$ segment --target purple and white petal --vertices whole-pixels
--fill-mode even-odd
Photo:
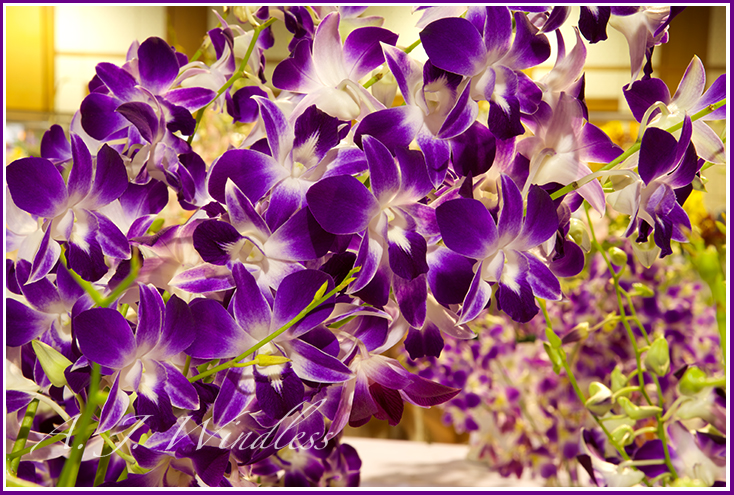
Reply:
[[[339,31],[340,15],[335,12],[326,16],[320,24],[314,36],[313,45],[313,69],[324,86],[335,87],[344,79],[348,79],[348,75],[346,63]]]
[[[485,206],[478,200],[463,198],[458,198],[442,204],[436,210],[436,217],[443,240],[447,247],[458,253],[471,258],[481,260],[492,254],[497,247],[498,233],[495,223]]]
[[[287,177],[275,185],[270,192],[268,209],[265,213],[265,219],[270,230],[274,231],[283,225],[296,211],[300,209],[305,198],[302,189],[303,181],[291,177]]]
[[[428,272],[428,266],[426,262],[427,243],[424,237],[416,232],[408,231],[396,226],[390,226],[388,230],[388,257],[391,269],[395,274],[404,279],[408,280],[412,280],[420,275]]]
[[[726,91],[727,81],[726,74],[721,74],[714,82],[698,101],[690,108],[689,113],[694,114],[710,105],[717,103],[726,97]],[[702,120],[717,120],[726,118],[726,104],[713,112],[703,117]]]
[[[386,29],[379,27],[370,26],[353,30],[346,38],[343,51],[344,52],[345,64],[349,79],[357,81],[372,70],[382,64],[385,60],[381,45],[395,45],[398,39],[398,35]]]
[[[479,262],[474,277],[463,301],[460,320],[456,324],[463,324],[473,320],[479,315],[489,302],[492,294],[492,287],[482,278],[483,266],[483,262]]]
[[[164,360],[176,355],[180,353],[190,346],[194,339],[196,334],[196,329],[193,324],[190,310],[188,306],[184,301],[174,294],[170,298],[166,304],[165,309],[161,336],[155,349],[151,354],[155,359]]]
[[[127,238],[119,229],[115,224],[104,216],[98,213],[92,213],[96,221],[96,239],[100,247],[103,254],[114,258],[123,259],[129,259],[131,254],[129,242]]]
[[[263,245],[263,250],[266,256],[276,258],[281,260],[298,262],[320,258],[326,254],[334,241],[335,235],[324,230],[316,220],[308,208],[302,208],[292,216],[273,233]]]
[[[687,109],[693,107],[699,100],[705,89],[706,75],[704,67],[702,62],[698,56],[694,56],[687,68],[672,99],[676,106],[681,109]]]
[[[502,63],[517,70],[523,70],[540,64],[549,58],[550,54],[550,44],[547,38],[544,34],[538,34],[538,30],[531,23],[527,16],[520,12],[515,12],[514,17],[516,31],[512,47],[502,60]]]
[[[501,174],[501,204],[498,222],[499,244],[504,246],[508,244],[520,234],[523,224],[523,220],[524,204],[522,196],[517,186],[509,176]]]
[[[468,76],[472,76],[480,72],[484,67],[487,51],[481,35],[469,20],[454,17],[440,19],[433,22],[420,32],[420,37],[424,48],[433,65],[449,72]]]
[[[661,102],[667,105],[671,100],[669,90],[665,82],[657,78],[651,78],[651,79],[635,81],[630,85],[625,86],[623,89],[624,96],[636,120],[641,122],[647,110],[656,102]]]
[[[198,395],[194,385],[187,380],[178,368],[166,362],[157,362],[158,365],[163,367],[166,371],[166,379],[164,387],[169,396],[172,405],[181,409],[194,410],[198,409],[200,404]]]
[[[241,263],[236,263],[233,269],[233,274],[237,288],[230,304],[230,309],[240,327],[257,340],[265,338],[268,334],[271,323],[271,310],[253,276]]]
[[[196,228],[193,234],[193,245],[204,261],[217,265],[225,265],[231,261],[240,257],[240,251],[244,246],[247,241],[236,229],[226,222],[215,220],[208,220],[200,223]]]
[[[198,110],[206,105],[214,99],[216,92],[210,89],[199,87],[188,87],[186,88],[179,88],[166,92],[165,99],[174,105],[182,107],[191,112]]]
[[[59,124],[54,124],[44,134],[41,140],[40,151],[41,157],[49,160],[55,164],[60,164],[65,162],[71,158],[71,147],[65,136],[63,128]]]
[[[100,148],[96,158],[96,168],[94,180],[90,193],[81,204],[83,206],[89,209],[96,209],[108,204],[122,196],[126,191],[128,187],[128,176],[122,159],[118,153],[109,146],[105,144]]]
[[[232,180],[228,180],[226,184],[225,194],[225,198],[231,224],[241,233],[255,233],[257,238],[267,239],[270,235],[270,230],[265,222],[262,218],[256,211],[252,203]]]
[[[674,137],[668,132],[658,128],[650,127],[645,132],[642,139],[639,155],[638,173],[646,185],[655,179],[664,175],[671,171],[676,164],[674,161],[678,144]]]
[[[98,93],[93,93],[84,98],[80,106],[81,124],[84,131],[92,138],[96,140],[103,140],[116,132],[129,126],[130,122],[121,114],[115,111],[123,102],[116,98]]]
[[[411,280],[398,276],[392,278],[392,287],[402,315],[411,326],[417,328],[421,328],[424,324],[426,320],[426,301],[428,294],[427,290],[428,288],[425,273]]]
[[[164,309],[165,308],[163,300],[155,286],[139,284],[140,299],[138,310],[138,322],[135,335],[138,356],[142,356],[155,347],[161,337]]]
[[[44,333],[50,328],[55,320],[55,315],[51,315],[37,311],[14,299],[7,298],[5,303],[6,327],[6,345],[10,347],[18,347],[28,343]]]
[[[374,195],[382,206],[387,205],[400,189],[400,172],[394,158],[388,149],[378,140],[371,136],[367,135],[363,137],[362,142],[369,166],[370,174],[370,186]]]
[[[71,142],[73,162],[69,173],[67,187],[69,198],[69,203],[74,204],[78,203],[88,195],[92,185],[92,177],[93,167],[91,154],[82,139],[75,134],[71,132]]]
[[[548,193],[538,186],[532,185],[529,190],[527,200],[527,210],[521,233],[518,237],[512,244],[512,248],[522,251],[538,246],[553,236],[556,232],[558,228],[558,220],[556,208]]]
[[[316,294],[325,283],[327,293],[334,287],[333,279],[323,271],[307,269],[299,271],[284,278],[278,288],[273,308],[273,316],[270,329],[274,331],[280,328],[293,319],[313,301]],[[327,301],[315,309],[288,330],[288,335],[296,337],[310,330],[328,318],[333,309],[333,304]]]
[[[196,332],[195,338],[191,344],[184,352],[194,358],[211,359],[234,357],[239,355],[258,342],[248,335],[235,321],[219,302],[208,299],[195,299],[189,305]]]
[[[103,433],[108,431],[117,425],[123,417],[128,408],[130,400],[128,394],[119,388],[120,374],[116,373],[114,382],[109,392],[107,400],[102,408],[97,429],[97,433]]]
[[[49,161],[43,158],[27,157],[15,161],[6,167],[6,179],[9,191],[16,206],[29,213],[51,219],[67,207],[68,198],[67,187],[58,169]]]
[[[544,299],[557,301],[561,299],[562,294],[559,281],[550,269],[533,255],[529,253],[522,253],[528,265],[527,279],[535,296]]]
[[[95,69],[96,74],[104,84],[118,98],[124,101],[130,101],[135,99],[139,92],[135,87],[138,83],[131,74],[123,69],[111,63],[106,62],[98,63]]]
[[[172,287],[176,287],[191,293],[199,294],[227,290],[235,287],[234,280],[230,270],[225,266],[218,266],[209,264],[205,264],[184,271],[174,276],[169,282]]]
[[[249,368],[231,368],[227,370],[220,387],[219,393],[214,401],[212,413],[212,418],[215,424],[222,426],[227,424],[236,419],[241,414],[244,409],[255,397],[255,387],[254,378]]]
[[[122,369],[134,360],[137,346],[132,330],[128,322],[118,311],[108,308],[93,308],[76,316],[73,321],[76,338],[81,352],[91,361],[115,369]]]
[[[308,208],[321,226],[328,232],[336,234],[353,234],[365,230],[371,220],[380,211],[380,205],[371,192],[356,178],[349,176],[335,176],[323,179],[312,186],[306,194]]]
[[[49,227],[46,231],[35,255],[33,259],[32,269],[27,283],[33,283],[38,281],[45,277],[53,268],[56,264],[61,254],[61,248],[57,241],[50,239],[51,228]]]
[[[289,175],[287,170],[271,157],[262,153],[245,149],[234,149],[226,152],[213,164],[209,172],[208,181],[208,192],[216,201],[225,202],[225,189],[228,178],[232,180],[251,201],[256,202],[280,180]]]
[[[293,129],[282,112],[275,103],[266,98],[258,96],[253,96],[260,108],[260,114],[263,121],[268,139],[268,145],[271,151],[271,156],[280,164],[286,164],[286,160],[292,149],[295,136]]]
[[[174,51],[168,43],[162,39],[157,37],[149,37],[142,43],[138,49],[138,69],[142,86],[149,90],[156,95],[164,93],[172,84],[179,72],[179,66]]]
[[[311,344],[299,339],[294,339],[283,345],[288,350],[287,354],[291,358],[293,370],[299,378],[319,383],[339,383],[349,380],[353,375],[349,368],[336,358]]]
[[[424,123],[424,114],[417,106],[405,105],[398,107],[375,111],[363,118],[355,130],[354,141],[358,146],[362,146],[362,135],[370,135],[376,138],[394,155],[397,147],[408,147],[413,140]]]

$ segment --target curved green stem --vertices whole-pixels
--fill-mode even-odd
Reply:
[[[384,73],[381,71],[375,75],[362,85],[366,89],[370,87],[384,77]],[[413,43],[402,51],[407,54],[408,54],[414,50],[418,46],[421,44],[421,40],[419,39]]]
[[[318,291],[311,303],[290,321],[274,332],[238,356],[226,362],[200,373],[197,375],[188,379],[191,383],[207,377],[224,370],[235,367],[241,367],[247,365],[256,364],[256,362],[246,363],[238,363],[279,336],[308,315],[312,311],[332,296],[345,288],[354,280],[353,275],[359,271],[362,267],[355,267],[350,271],[345,279],[336,287],[326,294],[319,297]]]
[[[13,446],[11,454],[14,454],[24,449],[29,434],[36,414],[39,403],[39,399],[33,399],[27,406],[16,440]],[[11,475],[16,475],[17,473],[20,461],[20,457],[10,458],[8,469]]]
[[[112,447],[105,443],[102,450],[99,460],[94,480],[93,486],[98,486],[104,483],[107,470],[110,460],[110,455],[113,449]]]
[[[193,142],[193,138],[198,130],[201,120],[206,109],[213,103],[237,81],[243,77],[250,57],[255,47],[260,34],[264,30],[275,22],[276,18],[272,17],[267,21],[260,25],[254,27],[253,36],[246,53],[238,68],[229,79],[217,92],[216,96],[208,103],[197,112],[194,132],[189,136],[187,141],[189,145]]]
[[[621,163],[640,149],[641,142],[637,141],[627,150],[619,156],[599,169],[595,173],[608,170]],[[551,194],[553,200],[557,199],[570,192],[580,188],[584,183],[585,178],[581,178]],[[691,121],[695,121],[713,112],[726,104],[726,98],[703,109],[691,116]],[[664,130],[671,133],[681,129],[683,125],[683,121]]]

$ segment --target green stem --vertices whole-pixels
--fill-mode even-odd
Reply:
[[[101,307],[108,307],[133,284],[136,280],[138,276],[140,268],[140,261],[138,258],[136,249],[134,249],[131,256],[130,265],[130,273],[116,287],[99,305]]]
[[[107,433],[101,433],[100,435],[104,442],[106,446],[110,448],[109,452],[111,453],[113,452],[124,460],[130,465],[134,465],[137,461],[134,457],[123,452],[118,447],[115,443],[109,436]]]
[[[656,415],[658,430],[658,436],[662,442],[665,458],[665,464],[672,475],[673,479],[678,479],[678,474],[672,462],[669,451],[667,440],[667,435],[665,430],[662,411]],[[663,395],[658,378],[653,372],[651,374],[656,385],[661,407],[663,403]]]
[[[96,405],[96,397],[99,386],[101,373],[99,364],[93,363],[87,403],[79,421],[79,434],[75,435],[73,444],[69,456],[65,462],[56,487],[68,487],[75,486],[76,480],[80,467],[82,456],[91,432],[87,433],[87,427],[91,421]]]
[[[24,449],[29,434],[36,414],[39,403],[39,399],[33,399],[28,405],[19,430],[17,438],[13,446],[11,454],[16,453]],[[20,461],[20,456],[10,459],[9,469],[9,473],[16,476]]]
[[[101,306],[105,299],[94,287],[93,284],[85,280],[73,270],[69,268],[63,247],[62,248],[60,258],[61,262],[76,282],[92,299],[97,306]]]
[[[201,120],[206,109],[213,103],[237,81],[243,77],[250,57],[255,47],[260,34],[264,30],[275,22],[277,18],[271,17],[270,19],[261,25],[255,26],[252,39],[244,57],[238,68],[229,79],[218,91],[214,98],[197,112],[196,119],[196,124],[194,132],[190,135],[187,141],[189,145],[193,142],[193,138],[198,130]]]
[[[190,357],[192,356],[187,355],[183,370],[182,372],[185,377],[188,373],[190,368],[192,358]]]
[[[332,296],[347,287],[354,279],[352,276],[359,271],[362,267],[354,267],[348,274],[344,281],[328,293],[318,298],[316,298],[303,310],[299,314],[276,331],[265,338],[238,356],[231,360],[207,370],[189,379],[191,383],[214,374],[223,370],[238,366],[239,362],[279,336],[304,318],[313,310]]]
[[[113,449],[109,445],[105,443],[102,450],[94,480],[93,486],[98,486],[104,483],[106,474],[110,459],[110,454]]]
[[[627,150],[619,156],[607,164],[602,167],[594,173],[608,170],[621,163],[640,149],[641,142],[637,141]],[[551,194],[551,199],[555,200],[570,192],[579,188],[584,184],[584,178],[581,178]],[[691,121],[695,121],[711,113],[726,104],[726,98],[703,109],[691,116]],[[666,129],[667,132],[672,133],[682,128],[683,121]]]
[[[7,455],[7,460],[19,458],[36,450],[36,449],[40,449],[68,438],[72,433],[71,428],[48,438],[38,443]],[[95,422],[89,425],[89,435],[97,428],[97,423]],[[79,434],[79,430],[77,429],[75,434]]]

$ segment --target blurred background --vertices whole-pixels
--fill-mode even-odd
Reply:
[[[202,6],[135,6],[67,5],[45,6],[5,6],[5,129],[6,163],[24,155],[37,155],[41,136],[50,125],[57,123],[68,129],[68,123],[88,92],[87,85],[94,75],[96,63],[107,62],[122,65],[131,42],[153,36],[163,38],[190,57],[199,49],[208,30],[219,25],[213,10],[223,13],[222,7]],[[689,6],[671,23],[669,43],[656,47],[653,62],[654,76],[662,78],[673,93],[693,56],[698,55],[706,67],[708,85],[727,70],[727,8],[723,6]],[[628,47],[625,39],[617,30],[607,28],[609,40],[593,45],[587,45],[586,98],[592,122],[601,126],[621,145],[633,142],[637,134],[637,125],[628,109],[621,90],[630,80]],[[397,439],[424,440],[438,442],[461,442],[467,439],[466,433],[460,435],[442,423],[442,409],[425,410],[408,407],[400,425],[393,427],[376,420],[360,430],[350,430],[347,434]],[[417,40],[419,31],[415,25],[421,13],[413,14],[411,6],[371,6],[365,14],[385,17],[384,27],[400,34],[399,45],[406,46]],[[277,63],[288,56],[287,45],[291,35],[279,21],[273,28],[276,45],[266,52],[266,75],[269,79]],[[714,200],[721,210],[725,205],[726,180],[710,180],[705,201]],[[572,27],[579,19],[578,7],[574,9],[562,32],[568,49],[572,48],[575,38]],[[543,65],[534,69],[529,75],[536,79],[552,68],[555,58],[555,52]],[[709,180],[718,176],[725,178],[725,167],[708,168]],[[426,60],[425,54],[420,47],[411,53],[418,59]],[[235,23],[231,14],[226,20]]]

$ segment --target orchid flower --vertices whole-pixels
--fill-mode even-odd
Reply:
[[[531,252],[555,235],[558,225],[556,210],[547,193],[537,186],[530,186],[527,199],[527,212],[523,215],[524,203],[519,189],[508,176],[501,175],[501,206],[498,221],[479,200],[464,198],[453,199],[442,204],[436,209],[436,217],[443,241],[448,248],[468,258],[478,260],[471,286],[464,299],[459,324],[475,319],[488,303],[493,291],[490,283],[495,283],[498,306],[516,321],[527,322],[538,312],[534,297],[559,301],[561,295],[560,284],[548,266]]]
[[[320,110],[342,120],[360,119],[370,112],[383,107],[380,103],[362,87],[357,83],[362,77],[385,61],[379,42],[383,42],[394,46],[399,36],[385,29],[371,26],[355,29],[346,39],[343,46],[339,34],[340,13],[332,12],[321,21],[314,36],[312,46],[308,39],[301,40],[293,51],[290,58],[283,61],[277,66],[273,75],[273,85],[281,89],[306,94],[294,110],[293,118],[299,115],[314,103]]]

